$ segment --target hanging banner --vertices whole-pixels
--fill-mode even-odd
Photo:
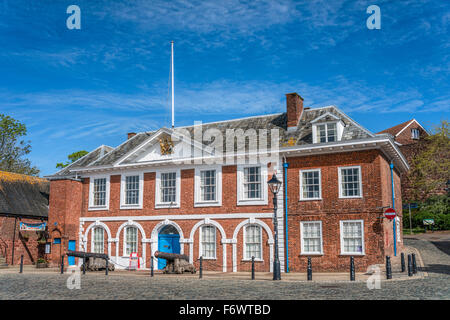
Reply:
[[[45,231],[46,226],[46,222],[40,223],[28,223],[20,222],[20,231]]]

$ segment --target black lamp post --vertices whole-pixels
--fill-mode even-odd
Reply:
[[[278,180],[275,173],[268,182],[269,187],[273,195],[274,215],[273,219],[275,240],[275,250],[274,254],[275,254],[273,265],[273,280],[281,280],[280,263],[279,259],[278,244],[278,231],[277,208],[277,193],[279,192],[281,185],[281,181]]]

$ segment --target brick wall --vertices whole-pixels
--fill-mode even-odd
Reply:
[[[389,164],[378,150],[288,158],[289,165],[288,174],[289,248],[290,270],[305,272],[307,257],[300,254],[300,221],[322,220],[323,232],[324,255],[312,257],[314,269],[324,271],[348,271],[349,256],[340,254],[340,220],[360,219],[364,221],[365,256],[355,257],[357,271],[365,271],[369,265],[384,262],[384,254],[390,250],[389,222],[382,219],[383,207],[389,205],[391,197]],[[67,180],[59,181],[52,181],[51,186],[49,227],[53,238],[60,233],[63,240],[61,247],[62,253],[67,247],[67,240],[76,238],[78,247],[79,217],[109,217],[201,214],[232,213],[271,213],[273,208],[270,200],[269,205],[245,206],[237,206],[236,166],[222,166],[222,207],[194,207],[194,169],[181,170],[181,191],[180,208],[155,208],[155,172],[144,173],[143,209],[120,210],[120,175],[112,175],[110,179],[110,196],[109,211],[104,210],[88,211],[89,179],[85,179],[81,182]],[[363,198],[341,199],[338,194],[338,166],[361,165]],[[321,168],[322,192],[322,200],[314,201],[299,201],[299,169]],[[232,244],[222,244],[222,236],[217,229],[216,236],[217,260],[205,260],[205,270],[222,270],[223,246],[226,245],[227,270],[232,271],[233,253]],[[269,235],[263,230],[263,261],[256,264],[257,271],[270,271]],[[237,238],[236,250],[238,270],[250,270],[250,262],[243,261],[243,229],[240,229]],[[214,219],[223,227],[226,239],[231,239],[236,228],[244,219]],[[191,230],[199,220],[177,220],[176,221],[182,230],[184,239],[190,238]],[[152,231],[160,221],[143,221],[138,221],[144,230],[146,239],[150,239]],[[115,257],[117,249],[122,257],[123,247],[123,229],[118,236],[118,249],[115,242],[111,243],[111,255]],[[399,176],[395,170],[396,200],[396,207],[401,213],[401,190]],[[111,237],[115,238],[119,228],[125,221],[104,221],[111,232]],[[193,260],[198,268],[199,236],[199,229],[194,233]],[[151,243],[140,243],[143,235],[139,234],[139,255],[143,255],[143,244],[146,249],[146,261],[148,265],[151,254]],[[55,246],[52,251],[54,261],[59,261],[60,253]],[[272,219],[263,217],[262,221],[272,229]],[[185,254],[189,255],[190,245],[181,243]],[[88,233],[87,250],[90,251],[92,231]],[[84,222],[83,233],[94,222]],[[105,240],[105,252],[108,245]]]
[[[45,244],[38,243],[39,235],[35,232],[20,232],[19,228],[20,226],[20,222],[31,223],[39,223],[39,220],[29,219],[17,219],[15,234],[15,241],[13,241],[14,231],[15,219],[8,217],[0,217],[0,256],[5,256],[7,264],[12,264],[12,251],[13,243],[14,242],[14,264],[16,265],[20,263],[21,255],[24,255],[24,264],[34,264],[38,258],[44,258]]]

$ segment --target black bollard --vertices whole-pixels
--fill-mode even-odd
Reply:
[[[83,275],[85,275],[86,271],[86,258],[84,254],[83,257],[83,267],[82,265],[83,269]]]
[[[256,257],[252,256],[252,260],[251,273],[251,279],[254,280],[255,280],[255,258]]]
[[[413,274],[416,274],[417,273],[417,269],[416,258],[414,253],[412,253],[412,270]]]
[[[403,251],[401,254],[401,272],[405,272],[405,257]]]
[[[386,278],[388,279],[392,279],[392,274],[391,263],[390,256],[386,256]]]
[[[412,258],[410,254],[408,254],[408,276],[412,276],[413,275],[412,270]]]
[[[202,279],[202,275],[203,267],[202,262],[203,264],[203,260],[202,255],[199,260],[200,260],[199,273],[199,279]]]
[[[311,259],[312,258],[308,257],[307,268],[307,280],[310,281],[312,280],[312,266]]]
[[[106,267],[105,270],[105,274],[107,277],[108,274],[109,262],[108,258],[106,259],[105,260]]]
[[[23,257],[25,256],[21,255],[20,266],[20,273],[23,273]]]
[[[64,274],[64,255],[62,255],[61,258],[61,263],[60,270],[61,274]]]
[[[154,275],[154,258],[155,257],[151,256],[151,277],[155,276]]]
[[[350,258],[350,281],[355,281],[355,273],[354,258],[352,255]]]

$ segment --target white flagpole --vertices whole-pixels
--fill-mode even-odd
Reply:
[[[172,97],[172,128],[174,128],[174,48],[173,50],[174,41],[171,41],[171,72],[172,70],[171,79]]]

